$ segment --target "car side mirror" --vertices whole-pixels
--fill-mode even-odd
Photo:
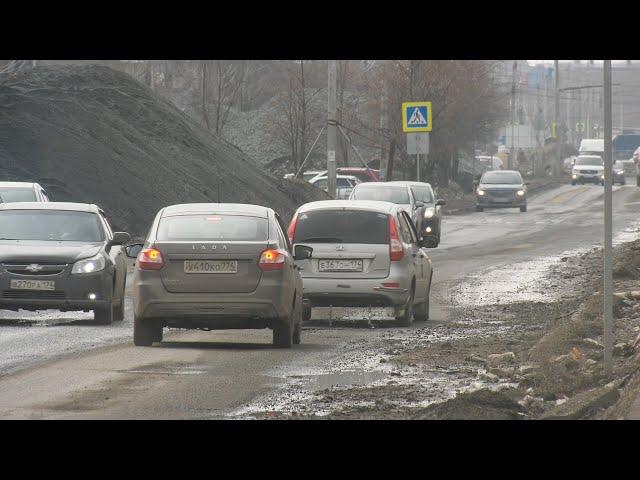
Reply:
[[[114,232],[113,239],[109,242],[111,246],[118,245],[122,245],[126,244],[131,241],[131,239],[130,235],[126,232]]]
[[[446,205],[446,201],[442,199],[438,199],[435,204],[435,206],[444,206]]]
[[[135,259],[137,258],[143,247],[143,244],[132,244],[125,247],[125,252],[127,257]]]
[[[421,201],[416,201],[414,207],[414,209],[416,209],[424,207],[426,205]]]
[[[303,245],[296,245],[294,249],[294,260],[302,260],[311,259],[312,257],[313,248]]]

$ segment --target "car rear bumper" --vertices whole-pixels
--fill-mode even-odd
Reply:
[[[17,310],[21,309],[30,310],[56,309],[63,311],[88,311],[97,308],[104,308],[111,304],[113,294],[112,273],[105,269],[104,271],[91,274],[70,275],[67,270],[59,275],[35,276],[16,275],[5,271],[0,272],[0,309]],[[27,290],[17,290],[11,288],[11,280],[46,280],[55,282],[55,290],[51,291]],[[95,300],[89,300],[89,294],[95,294]]]
[[[166,290],[157,272],[136,270],[132,281],[134,315],[138,318],[159,320],[166,325],[198,328],[202,327],[226,329],[231,328],[264,328],[270,326],[274,320],[288,317],[291,308],[290,303],[291,292],[285,292],[278,283],[263,285],[264,281],[251,293],[171,293]]]
[[[311,302],[312,306],[340,306],[344,307],[393,306],[404,305],[408,299],[411,279],[387,277],[382,279],[338,279],[304,278],[304,292],[303,297]],[[399,283],[399,288],[392,288],[384,287],[381,283],[393,283]]]

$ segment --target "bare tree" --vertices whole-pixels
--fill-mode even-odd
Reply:
[[[201,61],[201,95],[202,99],[201,106],[203,119],[207,129],[221,136],[228,118],[231,107],[237,104],[241,88],[245,80],[246,66],[246,61],[234,62],[218,60],[214,61]]]

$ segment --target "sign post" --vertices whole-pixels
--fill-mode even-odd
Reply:
[[[428,132],[432,132],[432,104],[428,101],[422,101],[420,102],[406,102],[402,103],[402,112],[403,130],[407,135],[407,154],[416,154],[416,180],[420,182],[420,154],[428,154],[429,150],[429,136]]]

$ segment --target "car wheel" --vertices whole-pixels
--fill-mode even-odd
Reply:
[[[413,320],[413,309],[414,301],[415,287],[416,286],[412,285],[411,293],[404,307],[404,312],[401,316],[396,316],[396,323],[400,326],[405,327],[410,326]]]
[[[292,346],[295,327],[294,322],[294,316],[292,312],[288,319],[280,320],[273,326],[273,346],[280,348],[289,348]]]
[[[527,210],[527,206],[525,205],[520,207],[520,212],[526,212]]]
[[[135,346],[151,346],[154,341],[158,336],[158,330],[160,330],[160,339],[162,336],[162,326],[157,326],[144,321],[142,318],[134,317],[133,337]]]
[[[113,320],[116,321],[120,321],[124,320],[124,291],[120,301],[116,307],[114,307]]]
[[[479,212],[483,212],[484,209],[482,208],[484,207],[476,206],[476,211]]]
[[[312,307],[310,302],[306,302],[304,303],[303,304],[303,321],[308,323],[311,319],[312,311]]]
[[[156,326],[154,330],[153,342],[158,342],[158,343],[162,342],[163,338],[163,328],[160,324],[157,328]]]
[[[572,186],[575,186],[576,184],[575,180],[574,182],[573,180],[571,183]]]
[[[97,309],[94,309],[94,320],[96,324],[103,325],[108,325],[112,323],[114,319],[114,309],[112,305],[107,306],[109,307]]]
[[[417,306],[414,310],[413,314],[416,321],[425,321],[429,320],[430,300],[431,279],[430,281],[429,288],[427,291],[425,301],[421,304]]]

